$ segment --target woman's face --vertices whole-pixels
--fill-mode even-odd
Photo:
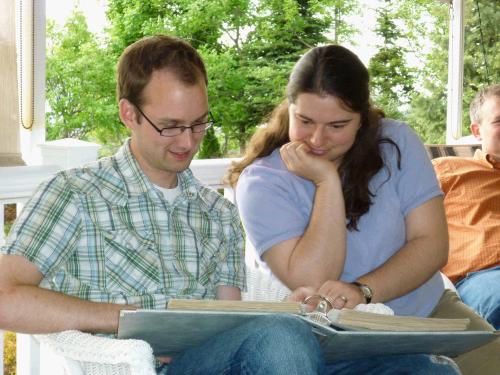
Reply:
[[[289,137],[291,141],[299,141],[304,143],[311,149],[310,153],[314,155],[340,164],[343,157],[353,144],[358,130],[361,124],[361,117],[359,113],[353,112],[342,103],[337,97],[329,95],[322,96],[310,93],[302,93],[297,96],[295,103],[289,105]]]

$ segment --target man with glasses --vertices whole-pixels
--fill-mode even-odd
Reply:
[[[47,333],[71,329],[99,333],[116,333],[120,309],[164,309],[170,298],[195,298],[240,299],[245,283],[243,233],[236,207],[217,193],[200,184],[188,168],[201,143],[206,129],[213,124],[207,100],[207,76],[203,62],[197,52],[184,41],[169,36],[155,36],[140,40],[127,48],[120,58],[117,76],[117,95],[121,121],[131,130],[131,137],[114,156],[80,168],[63,171],[41,185],[27,204],[14,225],[5,245],[0,250],[0,328],[16,332]],[[156,369],[160,373],[168,367],[169,374],[210,374],[247,372],[254,374],[317,374],[322,363],[318,344],[307,325],[294,317],[271,316],[261,318],[219,336],[172,359],[168,358]]]

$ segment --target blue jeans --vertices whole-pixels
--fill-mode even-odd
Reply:
[[[398,355],[339,362],[335,364],[325,364],[319,345],[309,325],[296,317],[285,315],[267,315],[253,320],[246,324],[219,335],[201,345],[186,351],[174,359],[170,365],[158,370],[159,373],[190,375],[198,374],[203,375],[235,374],[262,375],[365,374],[446,374],[455,375],[459,373],[454,363],[445,357],[440,357],[425,355]]]
[[[470,273],[455,285],[458,293],[464,303],[471,307],[480,315],[488,321],[496,330],[500,330],[500,266]]]

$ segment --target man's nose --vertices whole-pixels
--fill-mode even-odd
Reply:
[[[182,133],[177,136],[177,140],[176,140],[179,146],[181,146],[186,149],[190,149],[193,145],[194,144],[193,135],[192,129],[189,127],[185,127]]]

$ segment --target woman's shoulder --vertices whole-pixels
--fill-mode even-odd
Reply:
[[[423,147],[422,143],[419,137],[415,132],[409,125],[404,122],[386,118],[380,119],[380,137],[390,139],[400,147],[404,148],[411,147],[409,148],[415,147],[419,148]]]
[[[254,160],[251,164],[244,168],[242,175],[249,174],[260,173],[276,173],[287,170],[280,156],[279,149],[275,149],[270,155],[258,158]]]
[[[237,183],[238,189],[243,187],[253,189],[257,187],[259,188],[269,188],[272,186],[275,188],[288,190],[292,186],[297,186],[308,185],[309,181],[302,178],[289,171],[281,158],[279,149],[275,149],[270,155],[256,159],[242,171]]]
[[[408,124],[402,121],[392,119],[388,118],[384,118],[380,120],[380,126],[381,136],[390,138],[396,141],[397,139],[406,137],[410,133],[412,132]]]

